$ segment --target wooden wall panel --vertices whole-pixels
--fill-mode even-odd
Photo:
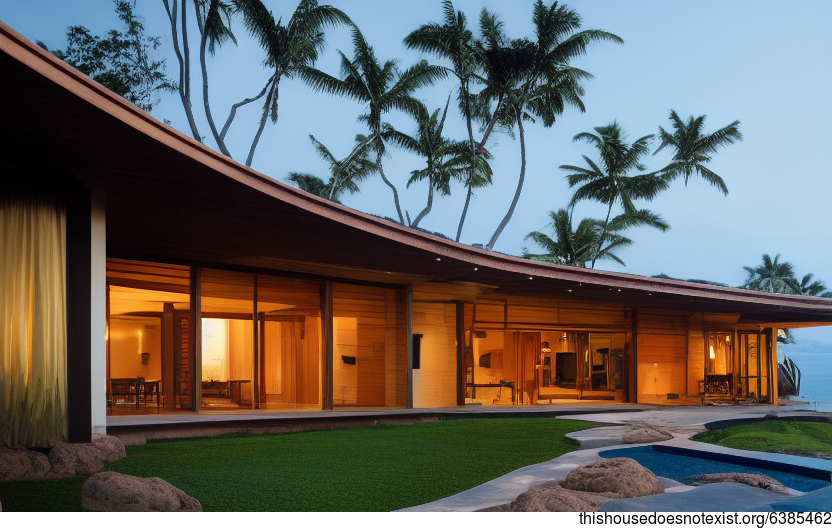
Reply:
[[[443,407],[456,405],[456,305],[448,303],[413,303],[413,334],[422,334],[421,347],[421,368],[413,370],[413,399],[415,408]]]
[[[690,330],[689,335],[688,362],[688,377],[687,390],[689,396],[697,395],[699,391],[698,381],[704,379],[704,335],[702,331]]]
[[[505,322],[505,304],[476,303],[475,308],[475,326],[480,322],[497,323],[501,324]]]
[[[683,312],[638,311],[638,394],[648,396],[664,396],[668,393],[687,394],[688,331],[690,314]]]
[[[406,404],[407,344],[405,333],[406,317],[403,292],[398,290],[334,283],[333,288],[333,315],[336,320],[334,380],[334,403],[340,405],[377,406],[402,406]],[[355,347],[356,365],[347,365],[340,356],[350,349],[343,342],[348,341],[351,323],[347,320],[355,321]]]

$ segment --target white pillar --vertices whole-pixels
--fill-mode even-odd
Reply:
[[[93,191],[91,199],[91,382],[91,404],[92,434],[106,434],[106,343],[105,339],[106,325],[106,209],[105,197],[101,191]]]

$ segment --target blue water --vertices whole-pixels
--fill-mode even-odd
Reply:
[[[823,403],[818,406],[832,407],[832,343],[825,343],[801,338],[799,334],[795,333],[798,337],[796,344],[783,345],[779,343],[777,352],[778,358],[781,362],[784,355],[792,359],[800,370],[802,375],[800,395],[808,399]]]
[[[653,451],[652,445],[639,447],[621,448],[600,452],[599,455],[604,458],[627,457],[635,460],[658,476],[672,479],[685,484],[690,484],[693,476],[697,475],[715,473],[754,473],[767,475],[777,480],[786,486],[804,492],[814,491],[830,485],[830,480],[822,480],[794,473],[764,468],[751,467],[743,465],[694,457],[671,453]]]

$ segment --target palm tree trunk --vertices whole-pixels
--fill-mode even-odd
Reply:
[[[203,83],[203,100],[205,113],[209,124],[210,129],[221,152],[226,156],[231,157],[222,137],[218,133],[211,113],[208,92],[208,80],[207,67],[205,57],[205,53],[207,41],[207,37],[201,24],[200,27],[202,34],[200,45],[200,61]]]
[[[434,193],[433,183],[429,182],[429,191],[427,203],[426,207],[424,208],[410,225],[412,227],[418,227],[419,222],[431,211]]]
[[[458,242],[460,238],[463,225],[466,217],[469,204],[472,193],[472,178],[468,183],[468,190],[465,205],[460,220],[457,233],[456,240]],[[497,119],[497,112],[499,111],[502,101],[502,94],[498,100],[497,106],[491,120],[488,125],[482,139],[479,144],[484,147],[485,143],[493,130]],[[469,134],[471,129],[470,117],[468,117]],[[472,168],[474,162],[472,159]],[[470,114],[470,106],[468,109]]]
[[[466,79],[461,82],[461,90],[466,103],[466,122],[471,152],[471,166],[469,176],[469,181],[465,204],[458,227],[455,241],[459,241],[462,229],[472,194],[472,183],[474,179],[476,152],[473,135],[468,86],[468,80]]]
[[[174,49],[179,65],[180,74],[179,79],[179,93],[192,135],[197,142],[203,142],[198,130],[193,116],[190,98],[190,78],[188,54],[187,34],[186,23],[186,11],[184,5],[182,11],[183,43],[185,51],[184,59],[179,47],[177,18],[178,4],[177,0],[173,0],[173,8],[171,9],[168,0],[163,0],[171,25],[173,44]]]
[[[220,138],[224,141],[224,139],[229,128],[236,115],[236,110],[240,107],[255,101],[264,95],[271,84],[271,80],[269,80],[262,90],[258,95],[253,98],[247,98],[240,102],[233,105],[232,106],[227,119],[220,134]]]
[[[609,220],[614,202],[615,201],[611,201],[608,209],[608,213],[602,228],[602,232],[599,241],[598,247],[593,256],[591,264],[591,269],[593,269],[596,261],[600,254],[606,234]]]
[[[517,117],[521,150],[521,170],[517,188],[509,209],[507,213],[485,248],[491,250],[504,229],[512,217],[519,199],[522,189],[525,177],[526,161],[525,139],[522,121],[522,114],[519,108],[515,108],[515,112]]]
[[[248,156],[245,165],[250,167],[253,159],[254,153],[257,147],[268,117],[268,113],[272,102],[272,97],[277,97],[277,93],[279,80],[273,77],[274,81],[264,104],[262,114],[257,132],[252,142]]]
[[[404,226],[404,218],[401,209],[398,196],[397,190],[395,186],[387,179],[383,171],[382,162],[382,152],[380,148],[377,154],[377,163],[379,172],[385,184],[386,184],[392,189],[393,195],[395,205],[399,219],[400,223]]]

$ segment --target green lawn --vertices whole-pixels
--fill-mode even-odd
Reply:
[[[127,459],[105,465],[105,469],[144,477],[158,476],[199,499],[206,511],[387,511],[428,502],[465,490],[521,467],[551,459],[575,449],[577,445],[564,437],[565,433],[594,426],[589,423],[570,420],[512,418],[508,419],[466,419],[404,425],[383,425],[339,430],[273,435],[237,435],[191,440],[152,442],[145,446],[129,446]],[[80,510],[80,491],[84,478],[0,483],[0,498],[4,511],[63,511]]]
[[[813,453],[832,453],[832,424],[788,421],[784,420],[766,420],[754,424],[727,428],[711,432],[703,432],[694,436],[693,440],[739,449],[770,452],[791,452],[795,454],[811,455]]]

